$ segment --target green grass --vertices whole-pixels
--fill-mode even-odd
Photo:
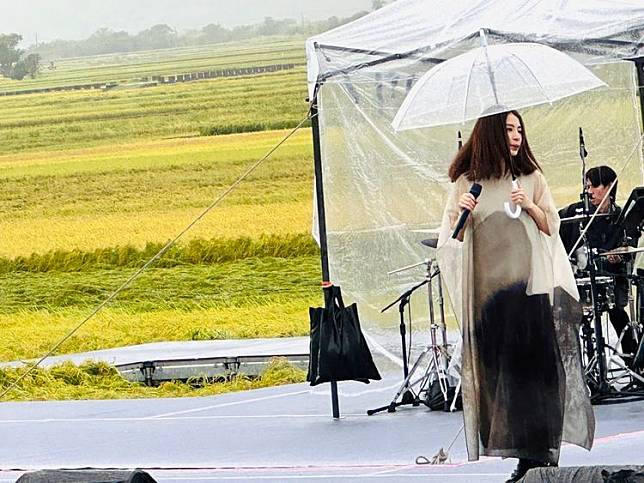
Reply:
[[[39,368],[20,381],[17,386],[1,400],[5,401],[36,400],[106,399],[201,396],[208,396],[243,390],[255,389],[291,383],[303,382],[306,376],[305,372],[290,365],[286,360],[277,358],[272,361],[258,378],[251,379],[241,374],[226,382],[211,382],[202,378],[195,378],[185,383],[179,382],[166,382],[157,387],[148,387],[142,384],[132,383],[122,378],[116,369],[104,363],[87,362],[79,366],[66,363],[46,369]],[[25,369],[0,369],[0,391],[4,390],[21,376]]]

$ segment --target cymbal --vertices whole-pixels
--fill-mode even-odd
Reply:
[[[588,215],[588,218],[586,215],[580,214],[582,215],[577,215],[570,217],[565,218],[561,218],[560,220],[562,224],[574,222],[582,221],[586,219],[591,219],[589,218],[593,215]],[[611,214],[607,213],[602,214],[600,213],[595,216],[596,218],[605,217],[611,216]]]
[[[431,248],[437,248],[438,241],[438,237],[433,237],[421,241],[422,244]]]
[[[644,252],[644,247],[635,248],[633,247],[628,246],[624,247],[620,247],[607,252],[597,254],[600,256],[621,255],[634,254],[632,253]]]

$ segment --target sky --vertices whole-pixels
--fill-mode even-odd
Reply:
[[[25,44],[34,44],[37,35],[39,43],[56,39],[77,40],[86,38],[101,27],[135,33],[157,24],[167,24],[181,32],[193,28],[199,28],[210,23],[218,23],[226,27],[260,22],[266,17],[317,20],[332,16],[347,17],[359,11],[371,9],[372,0],[0,0],[0,33],[18,33],[22,35]]]

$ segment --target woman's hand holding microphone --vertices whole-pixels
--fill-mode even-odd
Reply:
[[[458,205],[461,210],[467,210],[472,211],[478,205],[478,201],[471,192],[467,192],[462,194],[458,201]]]

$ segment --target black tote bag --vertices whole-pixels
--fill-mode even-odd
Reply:
[[[380,381],[381,377],[373,361],[372,356],[360,327],[357,307],[355,303],[345,308],[342,298],[340,287],[332,286],[324,289],[327,308],[315,307],[309,308],[310,320],[310,353],[309,368],[307,379],[312,386],[332,381],[354,380],[367,383],[370,379]]]

